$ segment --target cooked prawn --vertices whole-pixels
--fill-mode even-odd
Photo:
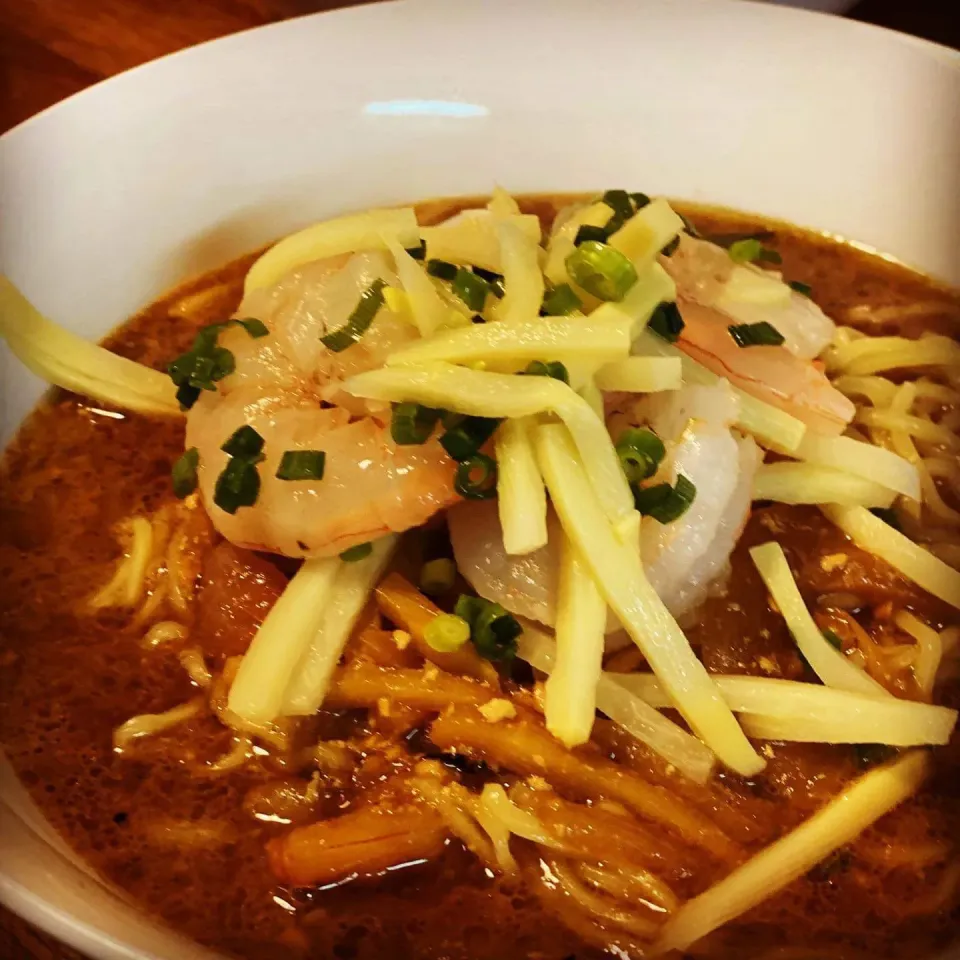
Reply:
[[[641,556],[648,578],[668,607],[677,616],[693,611],[723,579],[733,547],[749,516],[753,475],[763,455],[752,439],[737,436],[730,427],[737,414],[737,399],[726,383],[715,387],[688,387],[639,401],[630,409],[610,413],[607,424],[615,436],[626,426],[651,425],[665,442],[668,453],[654,482],[674,482],[681,472],[697,486],[697,495],[689,510],[675,522],[665,525],[646,517],[641,528]],[[459,570],[482,597],[497,602],[513,613],[551,625],[555,616],[558,561],[557,538],[551,535],[546,546],[524,557],[506,554],[495,503],[463,503],[448,513],[450,537]],[[609,617],[606,633],[618,631],[617,619]]]
[[[678,298],[678,305],[685,324],[677,344],[689,356],[746,392],[797,417],[817,432],[830,435],[841,434],[852,419],[855,411],[854,404],[831,384],[819,365],[799,357],[782,346],[755,346],[741,349],[729,333],[729,318],[717,311],[689,300]]]
[[[435,438],[419,446],[396,446],[389,435],[389,406],[350,398],[339,386],[347,376],[380,366],[387,355],[419,334],[408,322],[383,306],[360,342],[337,354],[324,346],[319,337],[345,323],[363,291],[377,278],[397,284],[385,254],[366,253],[305,265],[269,289],[253,291],[240,306],[237,317],[257,317],[268,327],[269,335],[254,339],[238,328],[222,332],[219,343],[234,353],[235,371],[201,396],[188,415],[187,446],[199,449],[199,489],[215,527],[234,544],[295,557],[336,555],[351,546],[422,524],[434,513],[459,499],[453,488],[453,464]],[[264,440],[264,461],[257,466],[262,485],[256,503],[229,515],[214,503],[215,484],[228,459],[220,446],[242,425],[251,425]],[[288,482],[275,477],[284,451],[318,449],[327,454],[323,479]]]

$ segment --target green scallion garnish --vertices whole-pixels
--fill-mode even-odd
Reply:
[[[587,241],[578,246],[566,259],[565,264],[570,277],[579,286],[602,301],[620,301],[637,281],[638,275],[633,263],[621,252],[610,245],[594,241]]]
[[[456,422],[451,422],[440,439],[441,444],[451,458],[458,461],[466,461],[473,457],[494,433],[500,422],[499,419],[468,416]]]
[[[650,197],[644,193],[640,192],[631,192],[630,197],[636,211],[640,210],[651,202]]]
[[[679,246],[680,242],[680,235],[678,234],[661,249],[660,253],[665,256],[670,257],[672,256]]]
[[[470,640],[471,630],[469,623],[457,614],[443,613],[435,616],[424,628],[424,639],[431,648],[442,653],[452,653],[459,649]]]
[[[685,325],[676,302],[671,301],[663,301],[655,309],[647,325],[649,330],[661,338],[671,343],[676,342],[680,335]]]
[[[428,561],[423,566],[420,572],[419,583],[421,590],[428,595],[440,595],[447,592],[453,588],[456,582],[457,570],[454,560],[444,557]]]
[[[896,748],[885,744],[875,744],[866,743],[862,744],[855,744],[853,747],[857,764],[862,769],[867,769],[885,763],[894,758],[897,754]]]
[[[795,291],[806,297],[811,297],[812,293],[812,288],[809,284],[799,281],[788,281],[788,285]]]
[[[676,483],[672,488],[669,483],[662,483],[647,487],[634,487],[634,497],[636,509],[643,515],[652,517],[662,524],[670,523],[682,516],[694,501],[696,494],[696,487],[685,475],[679,474]]]
[[[233,321],[228,321],[228,323],[235,323],[243,327],[250,336],[255,339],[264,337],[268,335],[269,330],[263,322],[255,318],[246,318]]]
[[[627,480],[632,484],[638,484],[654,475],[666,453],[664,444],[653,431],[645,428],[630,428],[622,432],[616,442],[615,447]]]
[[[227,513],[234,514],[240,507],[251,506],[256,502],[260,488],[260,478],[255,464],[252,460],[241,457],[233,457],[228,462],[215,483],[214,503]]]
[[[198,480],[197,472],[199,461],[199,452],[197,448],[193,447],[183,453],[173,465],[171,473],[173,492],[177,498],[182,499],[193,493],[197,486]]]
[[[421,239],[419,246],[411,248],[406,248],[406,252],[414,259],[420,261],[424,261],[426,254],[426,242]]]
[[[471,310],[475,312],[482,312],[491,287],[485,279],[468,269],[461,267],[457,269],[451,284],[451,289],[467,306]]]
[[[593,241],[605,243],[609,236],[606,227],[584,224],[579,227],[574,239],[575,246],[580,246],[583,242]]]
[[[359,341],[371,324],[384,301],[383,289],[388,285],[383,279],[377,277],[361,295],[358,303],[344,325],[320,338],[321,342],[333,352],[341,352]]]
[[[459,463],[455,473],[454,487],[457,492],[466,499],[478,500],[489,499],[496,495],[497,469],[496,461],[482,453],[477,453]]]
[[[478,597],[461,595],[455,606],[455,614],[468,623],[470,630],[470,637],[479,655],[491,661],[511,660],[517,653],[517,639],[522,631],[520,623],[501,606]]]
[[[714,244],[729,249],[733,244],[747,240],[755,240],[762,243],[762,242],[775,239],[776,235],[774,231],[770,230],[758,230],[760,231],[720,233],[706,236],[705,239]]]
[[[685,232],[696,238],[700,238],[701,235],[692,222],[683,213],[678,213],[678,215],[683,222]]]
[[[728,326],[728,330],[739,347],[744,348],[756,346],[781,346],[785,341],[784,336],[771,324],[765,321],[754,323]]]
[[[544,376],[569,384],[569,374],[565,365],[559,361],[552,361],[546,362],[538,361],[531,361],[522,373],[523,375]]]
[[[764,247],[756,235],[734,241],[728,247],[728,252],[732,260],[737,263],[744,263],[762,261],[780,264],[783,260],[777,251]]]
[[[566,316],[581,310],[583,305],[580,299],[569,284],[563,283],[549,289],[545,293],[540,311],[541,315],[552,316]]]
[[[426,270],[429,275],[446,282],[452,282],[456,276],[458,269],[456,265],[448,262],[436,259],[429,259],[426,264]]]
[[[283,453],[275,475],[278,479],[286,481],[318,481],[323,478],[325,469],[325,452],[318,450],[288,450]]]
[[[886,508],[878,507],[876,508],[870,508],[869,512],[896,530],[902,532],[902,525],[896,511],[892,508]]]
[[[220,448],[232,457],[238,457],[253,460],[259,458],[264,446],[264,440],[252,426],[244,425],[237,429]]]
[[[391,435],[395,443],[399,445],[421,445],[429,438],[442,414],[442,411],[411,402],[394,404],[391,419]]]
[[[600,200],[613,210],[614,216],[624,221],[632,216],[635,211],[635,207],[628,192],[622,189],[611,189],[604,192]]]
[[[349,562],[356,562],[364,559],[370,555],[372,551],[372,543],[366,542],[354,546],[342,552],[339,556],[342,561]]]

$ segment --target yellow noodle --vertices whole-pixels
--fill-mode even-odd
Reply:
[[[880,324],[901,322],[907,319],[938,314],[943,314],[951,318],[960,319],[960,312],[952,303],[932,300],[900,305],[890,305],[879,307],[869,304],[859,304],[846,310],[846,315],[849,320],[855,322],[866,322]]]
[[[186,627],[174,621],[159,621],[151,626],[141,641],[141,645],[149,649],[160,646],[172,641],[184,641],[188,635],[188,631]]]
[[[645,939],[649,939],[656,935],[660,925],[657,921],[643,917],[632,910],[627,909],[590,890],[579,878],[569,862],[560,858],[552,858],[548,861],[551,870],[569,896],[581,906],[595,921],[611,924]]]
[[[153,548],[153,528],[150,522],[142,517],[134,517],[125,525],[129,543],[122,558],[109,582],[90,599],[89,604],[92,609],[114,606],[127,607],[135,606],[145,587],[145,576]]]
[[[647,870],[640,868],[627,870],[622,867],[608,868],[598,864],[583,862],[578,865],[578,871],[583,879],[618,899],[630,902],[640,902],[651,909],[672,912],[680,906],[680,899],[665,882]]]
[[[227,772],[244,765],[252,755],[252,740],[244,735],[234,736],[231,748],[215,761],[200,767],[199,772],[206,775],[215,775]]]
[[[939,633],[921,621],[910,612],[903,610],[898,613],[895,619],[896,625],[916,639],[918,648],[917,656],[913,666],[913,673],[918,686],[928,701],[932,696],[935,679],[943,654],[943,646]]]
[[[897,336],[868,337],[832,346],[825,351],[823,358],[829,372],[866,375],[897,369],[923,367],[945,367],[955,370],[960,369],[960,345],[948,337],[931,335],[915,340]]]
[[[493,867],[499,866],[506,872],[514,872],[516,865],[507,847],[507,858],[504,857],[502,848],[498,847],[492,835],[489,841],[477,824],[478,817],[468,792],[460,784],[443,782],[432,776],[422,776],[413,781],[412,786],[422,799],[436,810],[447,827],[472,853],[488,866]]]
[[[885,407],[891,402],[896,391],[896,385],[890,380],[877,376],[847,376],[838,377],[832,381],[834,386],[844,394],[851,397],[859,396],[869,400],[874,406]]]
[[[115,730],[113,740],[115,751],[121,752],[129,747],[134,740],[166,731],[195,716],[202,711],[203,702],[199,697],[159,714],[144,714],[132,717]]]
[[[868,426],[894,431],[901,431],[915,438],[927,441],[952,451],[960,450],[960,439],[949,430],[925,418],[912,415],[893,413],[887,410],[867,409],[860,408],[854,418]]]
[[[182,650],[178,655],[181,664],[195,685],[202,688],[208,687],[212,681],[212,675],[206,665],[202,650],[198,646]]]

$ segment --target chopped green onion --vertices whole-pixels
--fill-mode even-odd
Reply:
[[[455,475],[454,487],[459,494],[467,499],[479,500],[492,498],[496,494],[497,472],[496,461],[483,453],[477,453],[469,459],[459,463]]]
[[[546,376],[555,379],[564,383],[569,384],[569,374],[564,364],[559,361],[551,361],[547,362],[539,361],[531,361],[523,372],[523,375]]]
[[[785,341],[784,336],[772,325],[765,321],[755,323],[736,325],[730,325],[728,329],[732,337],[739,347],[744,348],[755,346],[781,346]]]
[[[474,265],[472,269],[475,274],[487,282],[490,292],[501,300],[505,294],[505,290],[504,279],[502,275],[490,270],[485,269]]]
[[[841,639],[832,629],[823,629],[821,632],[823,636],[832,647],[839,651],[843,652],[843,644]]]
[[[454,561],[448,558],[439,558],[426,562],[420,571],[419,584],[423,592],[429,595],[436,595],[445,593],[452,589],[456,581],[457,569]]]
[[[275,475],[278,479],[286,481],[302,481],[309,480],[318,481],[323,478],[325,467],[325,452],[317,450],[288,450],[283,453]]]
[[[517,639],[522,631],[519,622],[500,605],[477,597],[461,595],[455,606],[455,614],[469,624],[471,638],[480,656],[492,661],[508,660],[513,658],[517,651]]]
[[[261,338],[268,335],[269,330],[263,322],[255,318],[246,318],[233,321],[243,327],[252,338]]]
[[[775,239],[776,233],[771,230],[762,230],[758,231],[721,233],[719,234],[709,235],[705,238],[710,242],[714,244],[728,249],[734,244],[741,241],[750,240],[754,240],[761,242]]]
[[[622,432],[614,445],[627,479],[632,484],[638,484],[654,475],[666,453],[664,444],[653,431],[645,428],[630,428]]]
[[[253,460],[259,457],[263,450],[264,440],[252,426],[244,425],[237,429],[220,448],[231,456]]]
[[[445,430],[450,430],[460,425],[467,419],[467,415],[453,411],[444,411],[441,416],[441,424]]]
[[[402,402],[394,405],[391,420],[391,434],[393,441],[399,445],[419,445],[425,443],[430,436],[441,415],[442,411],[412,402]]]
[[[258,319],[249,319],[223,321],[208,325],[197,332],[191,349],[178,357],[168,365],[168,374],[178,388],[177,399],[183,409],[191,409],[203,390],[215,391],[215,383],[235,371],[235,358],[231,351],[217,345],[217,338],[223,330],[233,325],[241,326],[253,339],[268,335],[269,329]]]
[[[612,189],[604,192],[601,198],[601,202],[607,205],[613,210],[614,216],[622,220],[629,219],[635,212],[634,205],[628,192],[622,189]]]
[[[806,297],[810,297],[812,294],[812,288],[809,284],[799,281],[788,281],[788,285],[795,291]]]
[[[781,255],[776,251],[764,247],[756,236],[751,236],[732,242],[728,248],[729,256],[737,263],[745,263],[759,261],[764,261],[778,264],[782,262]]]
[[[678,215],[683,222],[685,232],[696,238],[700,238],[702,236],[692,222],[683,213],[678,213]]]
[[[414,259],[420,261],[424,261],[426,254],[426,242],[422,239],[418,247],[406,248],[406,252]]]
[[[565,316],[581,310],[583,305],[580,299],[569,284],[563,283],[550,289],[545,293],[540,312],[542,315],[553,316]]]
[[[873,508],[868,511],[896,530],[902,532],[902,525],[896,511],[892,508],[886,508],[879,507]]]
[[[661,249],[660,253],[665,256],[670,257],[672,256],[679,246],[680,242],[680,235],[678,234]]]
[[[651,202],[650,197],[644,193],[640,192],[634,192],[629,195],[637,212],[640,210]]]
[[[446,282],[452,282],[456,276],[458,269],[456,265],[448,262],[436,259],[427,260],[426,266],[426,270],[428,274]]]
[[[451,285],[453,291],[467,306],[471,310],[477,312],[482,311],[487,297],[490,292],[490,285],[482,277],[471,271],[462,267],[457,270]]]
[[[655,309],[648,323],[648,329],[662,339],[672,343],[677,341],[685,325],[676,302],[663,301]]]
[[[578,246],[587,241],[595,241],[603,243],[608,239],[609,234],[605,227],[596,226],[588,224],[584,224],[579,227],[574,239],[575,246]]]
[[[244,457],[233,457],[228,462],[215,483],[214,503],[227,513],[234,514],[240,507],[251,506],[256,502],[260,488],[260,479],[254,462]]]
[[[321,342],[333,352],[341,352],[357,342],[371,325],[384,300],[383,290],[387,285],[383,279],[377,277],[361,295],[358,303],[345,324],[336,330],[321,337]]]
[[[470,625],[458,615],[447,613],[443,613],[434,617],[424,628],[424,639],[430,648],[443,653],[453,653],[469,641],[471,633]]]
[[[694,501],[696,494],[696,487],[685,475],[679,474],[675,486],[671,487],[668,483],[662,483],[647,487],[634,488],[635,507],[643,515],[652,517],[662,524],[670,523],[682,516]]]
[[[339,556],[342,561],[347,562],[356,562],[364,559],[370,555],[372,551],[372,543],[366,542],[354,546],[342,552]]]
[[[565,264],[571,279],[589,293],[603,301],[620,301],[637,281],[638,277],[636,269],[631,261],[620,251],[609,245],[593,241],[587,241],[578,246],[566,259]]]
[[[441,444],[451,458],[458,461],[465,461],[473,457],[494,433],[500,421],[496,419],[473,416],[469,416],[448,427],[440,439]]]
[[[173,491],[177,498],[182,499],[193,493],[197,486],[198,479],[197,472],[199,461],[199,452],[196,447],[192,447],[181,455],[173,465],[171,472]]]

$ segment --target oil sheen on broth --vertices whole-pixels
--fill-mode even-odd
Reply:
[[[183,450],[183,424],[116,414],[57,390],[28,420],[4,459],[0,508],[0,743],[36,802],[82,857],[151,912],[201,942],[252,960],[406,958],[590,958],[601,954],[581,942],[522,884],[491,880],[477,860],[452,841],[439,858],[326,889],[306,891],[278,887],[267,867],[264,842],[288,827],[251,815],[268,784],[296,776],[295,763],[265,753],[239,770],[213,775],[196,772],[231,747],[231,733],[205,713],[118,756],[111,733],[133,714],[162,712],[197,695],[173,649],[142,646],[143,628],[120,610],[84,611],[85,604],[108,579],[119,550],[112,529],[126,517],[153,512],[171,500],[170,466]],[[935,751],[936,773],[921,794],[884,819],[846,850],[712,938],[695,955],[726,958],[813,956],[788,950],[821,945],[819,956],[837,958],[926,956],[950,940],[957,929],[957,753],[953,745]],[[852,588],[820,563],[824,555],[856,552],[814,508],[778,506],[756,511],[734,555],[729,592],[706,602],[688,634],[711,671],[797,678],[804,670],[782,620],[773,613],[746,550],[768,538],[772,524],[800,575],[799,586],[811,598]],[[685,210],[704,235],[769,228],[787,279],[805,281],[828,315],[841,318],[851,306],[939,300],[945,305],[916,321],[948,333],[958,305],[918,275],[840,244],[780,224],[690,207]],[[690,786],[687,799],[715,817],[749,850],[756,850],[802,820],[860,772],[871,758],[851,747],[771,743],[765,750],[769,767],[754,782],[725,777],[726,802]],[[294,567],[198,537],[203,582],[193,623],[213,638],[202,645],[228,654],[242,648]],[[111,349],[159,369],[188,347],[197,328],[233,313],[240,296],[249,256],[193,282],[148,308],[110,338]],[[867,609],[892,599],[947,626],[952,620],[943,606],[863,553],[859,589]],[[356,710],[323,714],[309,730],[313,740],[390,735],[387,721]],[[416,732],[363,759],[363,781],[368,789],[430,746]],[[634,751],[601,720],[597,748],[642,771],[662,775],[648,754]],[[360,788],[348,778],[325,781],[312,818],[350,809]],[[688,865],[674,874],[679,888],[692,895],[716,879],[716,864],[687,850]],[[565,197],[521,200],[524,209],[550,219]],[[441,220],[467,201],[421,205],[421,220]],[[413,543],[413,552],[434,549],[443,526]],[[949,680],[938,701],[957,706]],[[469,773],[479,779],[492,774],[475,765]]]

